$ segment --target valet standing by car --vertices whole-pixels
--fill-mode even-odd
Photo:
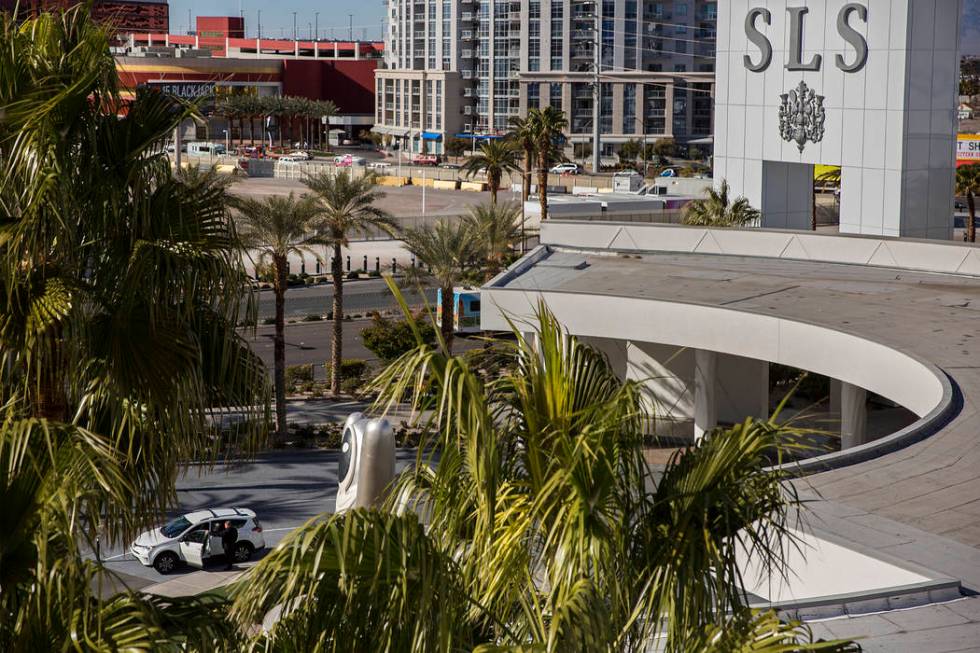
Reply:
[[[203,569],[207,561],[222,554],[229,569],[234,561],[240,563],[250,559],[253,554],[265,547],[263,529],[254,511],[244,508],[217,508],[195,511],[179,516],[161,527],[140,534],[130,548],[132,555],[143,565],[154,567],[161,574],[171,573],[182,563]]]

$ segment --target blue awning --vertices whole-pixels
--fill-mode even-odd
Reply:
[[[442,134],[437,132],[423,131],[422,134],[422,139],[427,140],[434,141],[441,140]]]

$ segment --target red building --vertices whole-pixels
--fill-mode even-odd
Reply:
[[[165,32],[169,30],[169,7],[166,0],[94,0],[92,10],[93,18],[103,24],[111,26],[116,33],[143,32]],[[19,6],[24,15],[35,15],[42,12],[68,8],[77,4],[77,0],[20,0]],[[0,9],[11,12],[17,4],[17,0],[0,0]]]
[[[196,34],[203,37],[215,37],[244,38],[245,34],[245,26],[243,17],[216,17],[198,16],[196,19]]]

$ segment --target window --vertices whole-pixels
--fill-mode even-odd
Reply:
[[[537,108],[540,104],[540,83],[529,83],[527,86],[527,100],[528,108]]]
[[[550,83],[550,105],[561,110],[562,106],[562,83]]]
[[[185,531],[192,524],[185,517],[181,516],[169,522],[161,528],[161,533],[166,537],[171,538],[175,537]]]
[[[623,86],[623,118],[622,133],[627,134],[635,133],[636,127],[636,86],[632,84],[628,84]]]

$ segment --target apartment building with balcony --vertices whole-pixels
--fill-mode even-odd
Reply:
[[[652,141],[669,136],[681,143],[708,143],[711,137],[716,0],[386,0],[385,62],[376,71],[376,131],[400,141],[407,151],[443,154],[445,140],[458,134],[489,135],[504,133],[512,116],[524,115],[530,107],[558,106],[568,115],[572,143],[591,141],[596,44],[600,42],[600,127],[604,152],[611,154],[619,144],[632,139]]]
[[[714,70],[717,0],[523,0],[527,10],[522,67],[519,112],[535,107],[557,106],[567,114],[571,143],[592,142],[596,58],[594,49],[600,41],[599,73],[600,89],[599,124],[603,154],[610,155],[629,139],[652,143],[661,138],[672,138],[681,143],[710,147],[713,125]]]

